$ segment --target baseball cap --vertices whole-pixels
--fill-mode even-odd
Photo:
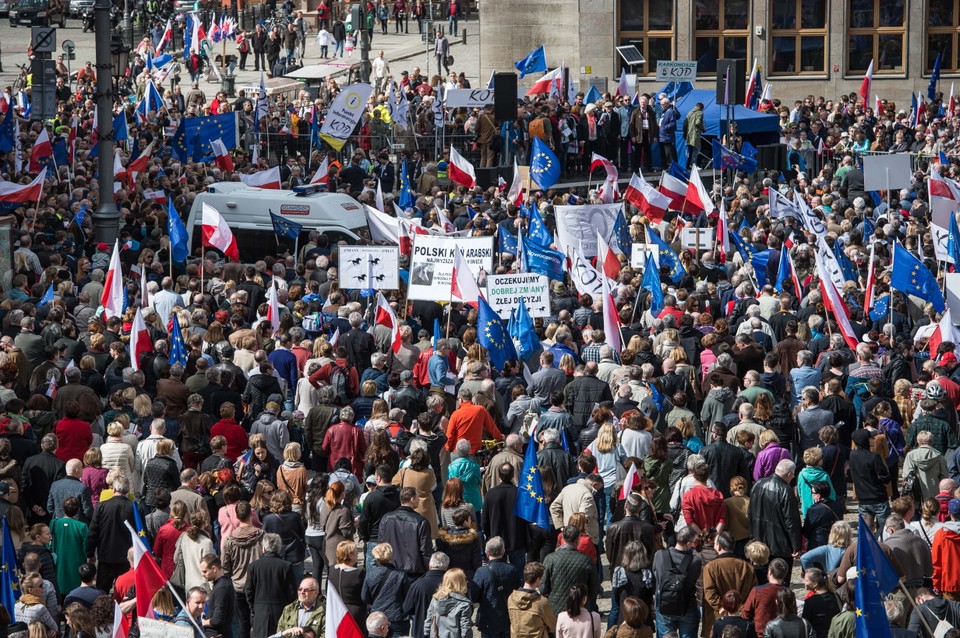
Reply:
[[[376,484],[376,476],[374,475],[368,475],[365,480],[365,484]]]
[[[949,501],[948,508],[949,515],[956,516],[960,515],[960,498],[954,498]]]

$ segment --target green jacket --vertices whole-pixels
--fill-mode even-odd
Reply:
[[[299,601],[295,601],[284,608],[277,626],[278,633],[296,626],[308,627],[312,629],[317,636],[323,635],[325,628],[325,604],[323,598],[319,597],[314,611],[309,616],[306,623],[303,625],[298,624]]]
[[[704,117],[703,110],[695,108],[689,112],[684,122],[684,135],[688,146],[699,147],[701,136],[705,129]]]

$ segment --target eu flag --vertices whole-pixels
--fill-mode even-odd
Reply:
[[[84,223],[86,215],[88,211],[87,205],[84,203],[74,216],[74,221],[77,225],[82,231],[82,224]]]
[[[584,100],[584,104],[589,104],[594,103],[594,104],[602,99],[602,95],[596,86],[591,85],[586,95]]]
[[[517,494],[514,511],[515,516],[534,524],[544,530],[553,530],[549,509],[550,504],[545,496],[536,455],[536,442],[532,438],[528,443],[521,472],[518,481],[519,488]]]
[[[171,365],[178,363],[183,366],[187,366],[188,354],[178,320],[174,317],[172,324],[171,344],[168,362]]]
[[[12,622],[16,621],[14,611],[16,601],[20,598],[19,583],[19,573],[16,552],[7,519],[4,515],[2,526],[2,562],[0,562],[0,602],[9,613]]]
[[[168,233],[170,238],[172,259],[176,262],[181,263],[186,261],[189,252],[187,232],[180,216],[173,204],[173,198],[171,195],[168,199]]]
[[[960,272],[960,230],[957,223],[955,214],[951,210],[950,215],[949,231],[947,246],[947,251],[949,255],[954,261],[954,267],[955,271]]]
[[[942,52],[938,52],[933,66],[931,75],[927,90],[927,96],[929,100],[934,101],[936,98],[936,93],[937,85],[940,81],[941,69],[941,60]]]
[[[784,283],[792,280],[792,276],[789,261],[788,250],[785,242],[782,246],[777,277],[774,287],[777,292],[784,292]],[[794,295],[799,297],[800,291],[794,290]]]
[[[743,170],[751,173],[756,171],[758,167],[757,161],[753,159],[740,154],[722,145],[718,140],[714,139],[712,143],[713,145],[713,166],[717,169],[726,169]]]
[[[687,183],[690,179],[690,173],[686,169],[679,165],[676,161],[672,161],[670,166],[668,170],[668,174]]]
[[[498,252],[507,254],[516,255],[518,248],[518,239],[501,225],[498,225]]]
[[[618,212],[617,218],[614,227],[614,231],[620,250],[627,256],[628,260],[632,258],[632,238],[622,208]]]
[[[201,161],[208,156],[211,162],[213,157],[213,150],[210,144],[211,140],[220,139],[228,150],[238,147],[237,132],[237,114],[232,112],[222,114],[200,117],[181,119],[180,124],[171,141],[172,154],[180,161],[185,163],[190,157],[195,161]]]
[[[284,237],[295,240],[299,237],[302,231],[302,225],[275,214],[271,210],[269,212],[275,235],[279,237]]]
[[[934,275],[915,257],[901,245],[897,243],[894,248],[893,269],[891,281],[891,288],[920,298],[933,304],[936,311],[941,313],[946,308],[942,293]]]
[[[141,513],[136,501],[132,502],[133,507],[134,527],[138,537],[142,543],[148,550],[152,552],[151,544],[148,538]],[[174,321],[175,325],[178,322]]]
[[[675,283],[679,283],[686,273],[678,256],[673,250],[654,230],[650,229],[649,234],[651,242],[656,245],[659,253],[659,263],[670,268],[669,278]]]
[[[843,276],[846,281],[858,281],[858,277],[854,266],[840,246],[839,242],[834,241],[833,251],[842,272]]]
[[[542,347],[541,343],[535,332],[533,320],[526,307],[524,298],[521,297],[518,307],[515,312],[511,310],[511,317],[508,327],[508,331],[518,349],[518,353],[521,359],[525,359],[534,352]]]
[[[547,72],[547,67],[544,46],[542,45],[531,52],[523,59],[515,63],[515,67],[520,73],[519,78],[522,79],[528,74],[539,72]]]
[[[478,299],[478,316],[477,323],[478,341],[487,350],[493,365],[497,371],[502,370],[505,363],[508,359],[517,359],[517,354],[512,340],[499,316],[481,295]]]
[[[760,288],[766,284],[766,270],[770,255],[769,250],[758,251],[741,237],[735,233],[729,233],[738,252],[745,263],[749,262],[753,265],[755,277]]]
[[[560,163],[553,151],[543,142],[538,138],[534,138],[533,141],[530,168],[530,173],[533,180],[540,188],[545,190],[550,188],[559,180],[560,174]]]
[[[53,284],[51,283],[47,290],[42,297],[38,303],[38,307],[41,307],[53,301],[54,299],[54,295]]]
[[[868,313],[871,320],[875,321],[879,320],[888,315],[890,310],[891,296],[888,294],[880,298],[873,300],[873,306]]]
[[[645,259],[644,271],[642,276],[641,287],[651,291],[651,300],[650,311],[653,316],[657,317],[664,307],[664,297],[656,263],[650,255],[647,255]]]
[[[120,112],[113,120],[112,124],[115,142],[124,141],[129,139],[129,135],[125,112]]]
[[[522,244],[522,260],[525,271],[544,275],[551,279],[563,281],[564,277],[564,268],[565,258],[564,254],[538,243],[533,239],[521,235],[520,240]]]
[[[405,156],[401,163],[400,176],[400,184],[398,196],[398,205],[405,210],[414,206],[416,201],[410,187],[410,177],[408,171],[408,164]]]
[[[6,114],[0,124],[0,153],[5,154],[13,150],[15,143],[14,110],[12,107],[8,107]]]
[[[866,638],[889,638],[891,634],[882,598],[896,588],[900,580],[863,518],[859,516],[859,526],[856,562],[857,576],[854,584],[856,636]]]
[[[529,211],[527,234],[529,238],[544,246],[548,246],[554,243],[554,238],[547,228],[536,206],[530,206]]]
[[[867,215],[865,215],[863,223],[863,228],[862,233],[863,237],[863,241],[865,245],[869,245],[869,240],[874,236],[876,229],[876,225],[871,218]]]

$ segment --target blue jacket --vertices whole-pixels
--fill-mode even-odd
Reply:
[[[298,377],[297,362],[296,356],[289,350],[282,348],[277,348],[268,355],[268,359],[273,365],[280,378],[286,381],[288,389],[291,393],[296,390]]]
[[[428,370],[430,382],[432,386],[439,386],[454,385],[457,379],[449,375],[449,362],[445,357],[435,352],[429,359],[428,364]]]
[[[678,123],[679,114],[675,107],[672,105],[664,111],[659,126],[659,142],[666,143],[675,144],[675,139]]]

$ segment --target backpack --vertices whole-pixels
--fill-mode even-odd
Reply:
[[[350,404],[348,389],[348,382],[346,370],[335,363],[331,363],[331,371],[329,379],[329,384],[334,392],[334,399],[333,404],[342,406]]]
[[[322,330],[325,322],[320,312],[315,312],[305,316],[302,320],[301,325],[304,331],[311,337],[317,337]]]
[[[685,556],[679,565],[674,562],[673,557],[669,549],[664,549],[667,554],[668,565],[667,570],[659,585],[659,613],[666,616],[682,616],[686,614],[690,607],[692,591],[687,582],[687,572],[693,557],[692,553]]]

